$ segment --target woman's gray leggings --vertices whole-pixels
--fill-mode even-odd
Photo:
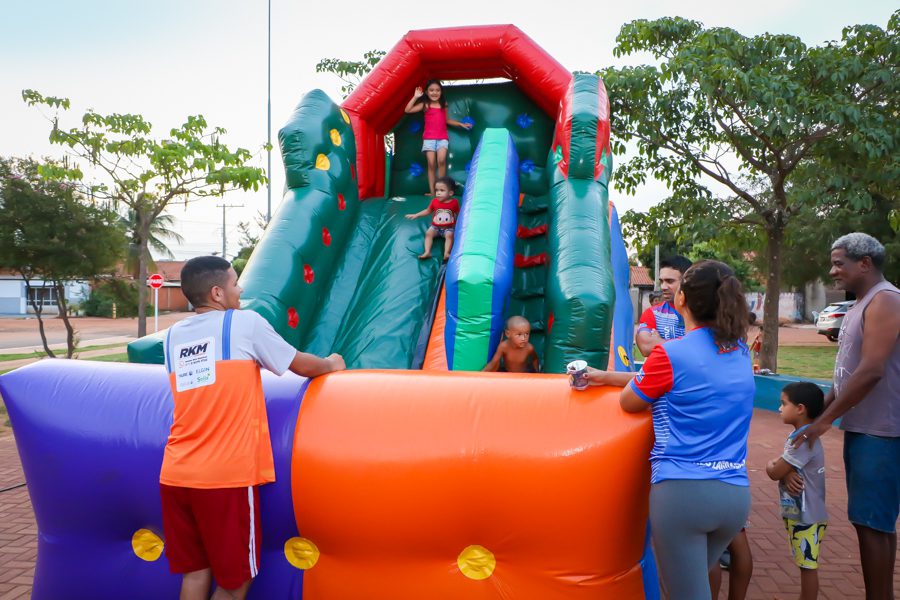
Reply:
[[[749,487],[733,485],[716,480],[667,480],[650,486],[650,518],[653,542],[664,585],[670,600],[709,600],[711,596],[707,571],[714,565],[733,538],[744,526],[749,513],[751,499]]]

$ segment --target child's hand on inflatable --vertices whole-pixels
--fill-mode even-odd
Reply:
[[[471,130],[473,128],[473,124],[469,122],[462,122],[461,124],[463,128],[467,130]]]
[[[409,220],[415,220],[418,216],[417,214],[413,213],[405,215],[405,218]]]
[[[418,99],[419,97],[423,96],[424,92],[423,88],[421,87],[416,87],[414,93],[414,98]]]
[[[340,354],[334,353],[326,358],[332,368],[332,372],[337,371],[341,371],[346,369],[346,365],[344,360]]]

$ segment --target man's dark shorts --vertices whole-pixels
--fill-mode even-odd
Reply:
[[[844,438],[844,459],[848,492],[848,518],[853,524],[888,533],[894,533],[900,509],[900,437],[882,437],[847,431]]]

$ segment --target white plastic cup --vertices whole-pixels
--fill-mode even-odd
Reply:
[[[589,387],[589,383],[587,373],[587,362],[583,360],[576,360],[569,363],[566,368],[569,379],[570,386],[575,390],[582,391]]]

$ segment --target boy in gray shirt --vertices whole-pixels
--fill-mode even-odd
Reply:
[[[809,382],[797,382],[786,385],[782,391],[780,412],[784,423],[793,426],[794,430],[787,438],[782,455],[767,464],[766,471],[770,478],[779,481],[779,492],[782,516],[787,530],[795,564],[801,569],[801,600],[814,600],[818,593],[818,579],[817,572],[820,547],[827,525],[827,514],[825,504],[825,477],[824,452],[820,440],[815,440],[811,448],[806,442],[794,448],[794,440],[806,438],[804,432],[809,425],[824,409],[824,394],[818,386]],[[798,476],[802,482],[802,490],[797,494],[797,482],[790,482]]]

